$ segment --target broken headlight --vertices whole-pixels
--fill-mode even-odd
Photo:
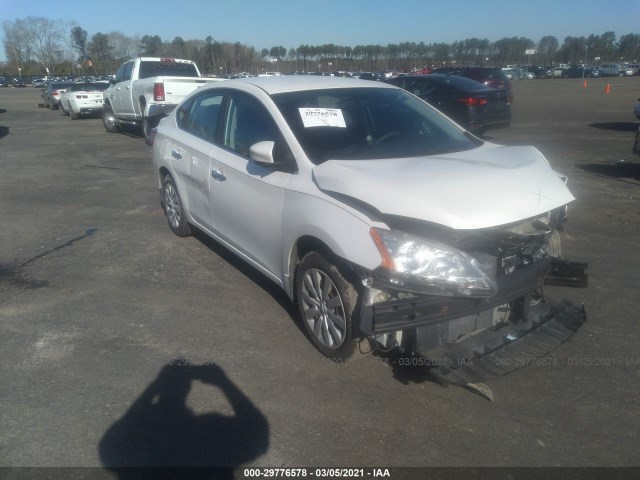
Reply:
[[[378,229],[373,227],[370,233],[382,257],[382,263],[375,273],[385,284],[398,289],[443,296],[458,296],[483,298],[495,296],[497,290],[497,285],[492,275],[486,272],[476,259],[457,249],[441,243],[420,238],[398,231]]]

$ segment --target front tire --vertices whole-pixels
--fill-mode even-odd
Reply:
[[[74,112],[72,108],[69,109],[69,114],[72,120],[76,120],[80,118],[78,114]]]
[[[310,340],[317,349],[328,358],[343,360],[352,356],[356,343],[353,338],[353,319],[356,309],[358,295],[352,283],[346,279],[339,269],[322,255],[316,252],[312,252],[304,256],[298,267],[295,281],[296,293],[296,302],[303,325]]]
[[[191,235],[191,229],[186,216],[181,199],[174,180],[170,175],[166,175],[163,180],[162,187],[162,203],[169,226],[173,233],[180,237],[186,237]]]
[[[104,126],[106,131],[110,133],[117,133],[120,129],[116,118],[112,108],[110,105],[103,105],[103,112],[102,117]]]

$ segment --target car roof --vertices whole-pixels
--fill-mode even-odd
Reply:
[[[251,77],[234,79],[212,84],[212,88],[230,87],[237,86],[241,87],[248,84],[261,89],[270,95],[291,92],[314,90],[342,88],[398,88],[385,83],[367,80],[360,80],[351,78],[341,77],[287,75],[282,76],[266,77]]]
[[[466,90],[470,89],[479,90],[494,91],[494,89],[484,84],[470,78],[458,75],[442,74],[414,74],[405,76],[405,78],[421,78],[428,79],[437,83],[450,85],[455,88]]]

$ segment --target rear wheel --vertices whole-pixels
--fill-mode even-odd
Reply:
[[[311,252],[304,257],[298,267],[296,277],[296,301],[303,324],[310,340],[319,351],[327,357],[342,360],[348,358],[353,354],[356,343],[352,337],[352,327],[357,301],[357,293],[352,283],[347,280],[336,265],[317,252]]]
[[[181,237],[186,237],[191,235],[191,229],[186,217],[182,202],[173,178],[169,175],[166,175],[163,180],[162,189],[162,203],[168,223],[172,231],[177,235]]]
[[[159,122],[159,119],[155,117],[150,118],[148,117],[143,117],[142,122],[142,131],[146,144],[150,146],[153,145],[153,140],[151,134],[151,130],[157,126]]]
[[[62,116],[66,116],[69,115],[69,114],[64,107],[64,106],[61,101],[59,107],[59,111]]]
[[[79,115],[78,114],[74,112],[72,108],[70,108],[69,111],[70,116],[72,120],[76,120],[79,119]]]
[[[107,132],[112,133],[117,133],[120,129],[116,119],[115,115],[111,106],[107,104],[103,105],[103,110],[102,117],[104,126]]]

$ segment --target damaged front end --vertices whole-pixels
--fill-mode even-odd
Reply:
[[[404,217],[386,216],[385,221],[391,230],[372,229],[371,234],[383,258],[382,265],[365,278],[359,328],[361,334],[373,338],[377,347],[382,350],[400,349],[426,358],[436,378],[444,384],[464,385],[482,382],[494,376],[510,372],[544,356],[568,339],[586,320],[585,308],[566,303],[557,303],[545,297],[543,291],[545,285],[587,287],[587,264],[561,259],[559,234],[566,212],[564,206],[543,215],[505,226],[471,230],[458,230]]]

